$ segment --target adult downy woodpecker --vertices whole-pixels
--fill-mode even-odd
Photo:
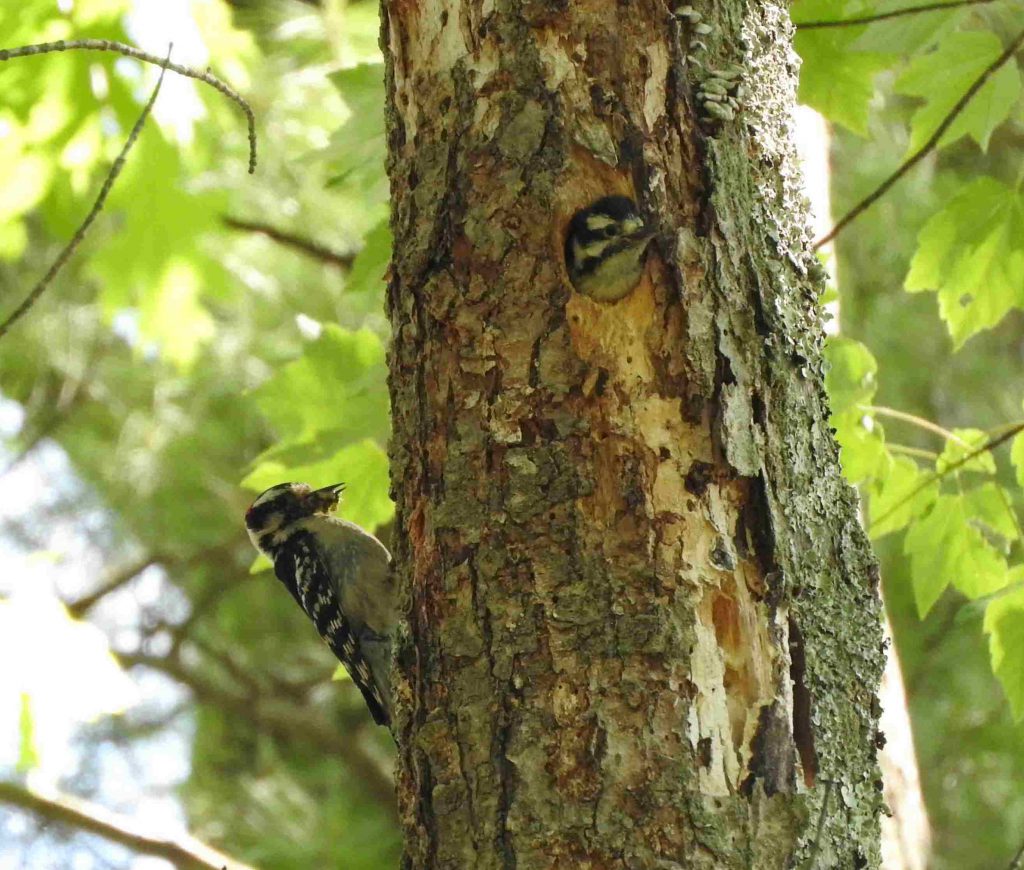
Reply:
[[[639,214],[633,201],[625,196],[613,195],[601,198],[586,208],[576,213],[570,222],[565,242],[565,260],[569,278],[577,291],[600,302],[612,302],[625,296],[633,290],[639,282],[643,272],[647,247],[654,233]]]
[[[244,516],[247,530],[254,546],[273,561],[275,573],[315,625],[318,633],[346,668],[362,694],[376,723],[390,727],[392,708],[390,681],[392,642],[397,619],[395,593],[389,569],[390,554],[381,542],[357,525],[330,515],[339,502],[344,483],[315,490],[303,483],[282,483],[266,490],[256,498]]]

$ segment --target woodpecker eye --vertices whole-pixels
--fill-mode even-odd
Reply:
[[[605,228],[604,234],[606,238],[610,238],[614,237],[618,235],[620,231],[620,227],[618,223],[614,223]]]

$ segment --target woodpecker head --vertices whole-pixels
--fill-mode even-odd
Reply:
[[[646,250],[654,232],[639,214],[634,201],[624,196],[614,195],[601,198],[588,207],[576,213],[570,222],[565,244],[565,257],[568,274],[576,290],[598,301],[609,302],[622,298],[635,288],[643,273]]]
[[[269,556],[275,548],[287,539],[289,527],[297,521],[318,514],[326,515],[337,506],[345,485],[340,483],[314,490],[309,485],[302,483],[282,483],[267,489],[256,498],[245,514],[245,522],[250,539],[259,551]]]

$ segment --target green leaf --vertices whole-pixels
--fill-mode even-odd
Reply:
[[[1001,683],[1011,706],[1015,720],[1020,721],[1024,716],[1024,587],[991,600],[986,609],[983,628],[989,636],[989,647],[992,669]],[[1014,584],[1024,583],[1024,569],[1017,567],[1011,573],[1011,579]]]
[[[338,682],[351,681],[351,676],[343,664],[338,664],[332,674],[331,680]]]
[[[946,323],[957,349],[971,336],[998,323],[1011,308],[1024,308],[1024,203],[1020,193],[993,179],[982,177],[969,184],[938,213],[930,219],[918,235],[918,243],[905,284],[907,291],[937,290],[941,317]]]
[[[950,582],[971,600],[989,594],[1005,586],[1009,580],[1005,559],[988,542],[979,530],[970,523],[972,506],[965,498],[955,495],[945,495],[939,497],[928,514],[911,525],[904,540],[904,551],[910,557],[911,577],[917,609],[923,619]]]
[[[47,193],[52,183],[54,174],[52,161],[38,154],[26,151],[27,128],[21,126],[10,111],[0,112],[0,260],[14,261],[20,258],[24,251],[27,241],[27,231],[21,217],[34,208]]]
[[[222,193],[186,192],[180,153],[147,124],[111,194],[102,218],[109,223],[122,213],[118,234],[90,256],[86,269],[102,287],[100,301],[108,318],[125,309],[138,309],[142,339],[152,341],[170,361],[186,365],[194,359],[201,344],[213,335],[213,322],[201,301],[206,296],[223,295],[224,271],[219,263],[202,253],[201,235],[221,231]]]
[[[817,110],[831,120],[862,136],[866,136],[869,105],[875,94],[874,76],[892,62],[893,56],[876,52],[854,50],[854,43],[864,30],[863,26],[797,31],[794,45],[802,60],[798,98],[800,102]],[[839,0],[802,0],[790,10],[794,21],[837,20],[854,17],[872,9],[868,4]]]
[[[386,218],[376,225],[367,235],[364,246],[353,262],[352,269],[346,281],[346,290],[355,293],[378,293],[382,287],[390,260],[392,247],[392,238],[389,227],[389,222]]]
[[[872,487],[869,493],[869,534],[874,540],[903,528],[925,512],[934,502],[938,494],[939,484],[937,479],[924,484],[929,479],[910,458],[899,457],[894,459],[887,475]]]
[[[24,221],[12,221],[0,222],[0,260],[15,261],[21,258],[27,246],[28,236]]]
[[[201,278],[193,262],[183,259],[172,259],[166,265],[162,274],[140,301],[140,326],[142,334],[156,342],[165,358],[180,366],[187,366],[194,361],[203,343],[212,338],[215,332],[213,318],[200,302]]]
[[[53,164],[39,155],[31,154],[16,155],[9,146],[17,143],[19,136],[0,136],[0,216],[6,221],[22,215],[32,209],[45,194],[50,184],[53,173]],[[8,147],[4,147],[4,143],[8,143]]]
[[[986,444],[989,439],[984,431],[976,429],[952,429],[955,438],[946,441],[945,447],[936,461],[936,471],[941,474]],[[956,467],[956,471],[971,471],[995,475],[996,467],[994,458],[989,451],[979,453]]]
[[[1004,489],[994,482],[989,482],[964,493],[965,509],[973,525],[1005,539],[1005,545],[1018,536],[1017,522],[1009,495]]]
[[[876,376],[877,364],[869,350],[861,343],[847,338],[833,337],[826,343],[825,354],[828,365],[826,376],[826,387],[833,411],[830,420],[841,448],[841,460],[844,476],[852,483],[888,475],[891,458],[885,446],[883,428],[863,408],[871,403],[877,388]]]
[[[350,331],[328,323],[318,339],[308,345],[303,356],[284,366],[253,393],[258,405],[277,431],[288,441],[310,441],[322,430],[329,430],[335,442],[375,436],[382,444],[387,438],[388,401],[384,347],[380,338],[368,329]]]
[[[877,362],[867,347],[858,341],[841,337],[830,337],[826,345],[825,354],[828,366],[826,374],[826,389],[830,398],[831,407],[834,414],[841,414],[872,402],[877,388]]]
[[[384,118],[384,65],[379,63],[359,65],[333,73],[328,77],[337,88],[350,111],[350,115],[335,132],[323,154],[332,177],[330,185],[345,185],[359,191],[363,200],[368,204],[388,201],[389,191],[384,163],[386,148]]]
[[[798,95],[799,102],[813,108],[830,120],[861,136],[867,136],[868,108],[875,94],[874,76],[890,64],[891,59],[883,54],[851,52],[843,41],[827,31],[797,32],[795,47],[803,60]]]
[[[967,14],[962,6],[947,10],[931,10],[926,14],[917,14],[885,19],[871,23],[852,45],[859,51],[872,51],[897,55],[915,54],[929,47],[955,28]],[[883,0],[873,6],[871,12],[877,14],[907,7],[907,0]]]
[[[884,430],[872,417],[861,412],[852,411],[841,415],[832,415],[830,422],[836,430],[836,436],[841,448],[841,463],[844,476],[851,483],[855,484],[864,481],[884,477],[888,474],[892,459],[885,445]]]
[[[895,92],[924,98],[926,103],[913,115],[908,153],[917,151],[934,132],[944,118],[979,76],[1003,51],[1002,43],[995,34],[985,31],[957,31],[948,34],[934,51],[915,58],[896,83]],[[968,134],[985,150],[993,130],[1007,118],[1020,92],[1020,74],[1012,58],[992,75],[960,113],[940,140],[939,147],[948,145]]]

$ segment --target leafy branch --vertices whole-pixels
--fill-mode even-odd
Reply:
[[[880,13],[843,19],[812,20],[793,23],[798,30],[808,30],[863,25],[879,21],[916,14],[938,11],[967,6],[984,5],[998,0],[954,0],[954,2],[940,2],[901,8]]]
[[[978,456],[994,450],[1024,430],[1024,423],[1017,423],[1010,427],[1002,433],[991,438],[977,448],[968,452],[941,470],[933,472],[880,515],[872,518],[872,525],[878,525],[914,498],[921,492],[936,481],[959,469]]]
[[[109,40],[84,39],[80,40],[63,40],[0,50],[0,62],[15,58],[68,50],[88,50],[112,52],[136,59],[202,82],[212,87],[240,107],[247,119],[249,144],[249,160],[248,173],[253,174],[256,168],[256,147],[255,116],[247,101],[227,84],[209,72],[202,72],[190,67],[172,62],[126,44]]]
[[[0,782],[0,802],[28,811],[44,821],[60,823],[97,835],[126,847],[139,854],[165,859],[182,870],[253,870],[250,866],[230,858],[187,834],[174,839],[161,837],[145,831],[134,821],[94,804],[66,794],[45,794],[25,787],[13,782]]]
[[[45,275],[32,289],[23,301],[0,325],[0,339],[29,311],[73,254],[103,207],[110,190],[122,170],[127,155],[137,139],[158,95],[167,70],[204,82],[236,103],[246,115],[248,126],[249,148],[249,174],[255,173],[256,164],[255,115],[245,99],[225,83],[208,72],[202,72],[170,61],[171,45],[164,59],[128,45],[108,40],[84,39],[35,44],[8,49],[0,49],[0,62],[16,58],[69,50],[89,50],[113,52],[159,66],[160,74],[152,93],[106,177],[92,208],[69,242],[59,254]]]
[[[69,242],[62,250],[44,276],[32,289],[23,301],[0,325],[0,338],[2,338],[17,321],[27,313],[50,284],[81,242],[89,228],[101,210],[112,187],[123,167],[127,155],[137,139],[159,93],[170,56],[171,47],[169,45],[167,58],[162,62],[162,68],[154,90],[135,123],[125,143],[110,169],[101,187],[99,194],[90,211]],[[17,56],[8,51],[0,52],[0,60],[6,60],[8,56]],[[38,48],[41,46],[31,46],[27,48]]]
[[[1024,44],[1024,29],[1010,43],[1000,56],[984,69],[946,115],[925,143],[874,190],[840,218],[828,233],[813,244],[815,251],[834,239],[841,231],[875,203],[897,182],[933,150],[956,119],[985,84]]]

